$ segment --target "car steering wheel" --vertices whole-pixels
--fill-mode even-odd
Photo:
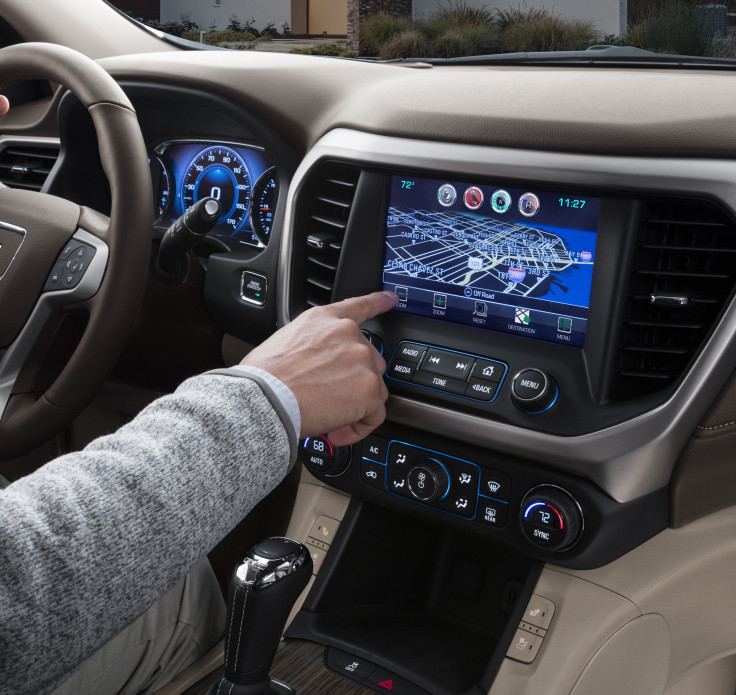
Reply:
[[[111,217],[60,198],[37,192],[6,188],[0,190],[0,461],[34,449],[65,428],[95,395],[118,358],[142,302],[150,250],[150,233],[153,223],[153,196],[146,149],[133,105],[116,82],[96,62],[66,47],[41,43],[27,43],[0,49],[0,88],[21,80],[40,79],[56,82],[71,90],[87,109],[94,121],[102,166],[111,188]],[[35,393],[27,359],[54,311],[70,309],[85,312],[88,318],[84,333],[55,380],[43,393]]]

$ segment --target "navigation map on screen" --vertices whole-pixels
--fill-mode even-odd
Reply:
[[[482,185],[392,176],[386,227],[383,286],[398,293],[401,300],[396,310],[583,347],[587,321],[600,203],[596,198],[489,185]]]

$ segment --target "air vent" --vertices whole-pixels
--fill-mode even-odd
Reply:
[[[40,191],[59,155],[59,146],[32,146],[17,144],[8,146],[0,152],[0,183],[12,188]]]
[[[303,277],[301,297],[294,297],[296,312],[310,307],[328,304],[331,299],[339,258],[360,173],[359,168],[349,165],[329,162],[322,165],[312,177],[308,186],[304,190],[297,221],[297,239],[298,247],[295,262],[302,265],[302,272],[295,275]]]
[[[702,200],[653,199],[646,201],[640,227],[629,294],[626,302],[619,363],[614,396],[619,399],[641,396],[666,388],[679,379],[710,333],[733,291],[736,278],[736,224],[718,205]]]

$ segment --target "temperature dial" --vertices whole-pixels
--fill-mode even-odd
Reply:
[[[350,463],[351,451],[350,447],[334,447],[325,436],[308,437],[300,443],[300,447],[302,460],[309,471],[313,473],[334,477],[343,473]]]
[[[425,458],[422,462],[410,469],[407,478],[408,488],[413,497],[423,502],[432,502],[441,500],[447,496],[450,487],[449,476],[445,467],[437,459]]]
[[[529,491],[522,501],[520,513],[521,526],[525,536],[534,544],[549,551],[562,551],[568,549],[578,541],[583,531],[583,517],[581,509],[575,499],[563,489],[550,485],[543,485]]]

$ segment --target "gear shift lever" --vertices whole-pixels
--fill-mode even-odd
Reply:
[[[225,671],[222,681],[214,684],[207,695],[213,695],[224,692],[230,695],[271,695],[292,692],[287,686],[271,680],[268,676],[286,621],[295,601],[306,586],[312,573],[312,560],[310,554],[302,544],[287,538],[275,537],[260,542],[247,552],[242,562],[236,569],[230,588],[227,614],[225,652]]]

